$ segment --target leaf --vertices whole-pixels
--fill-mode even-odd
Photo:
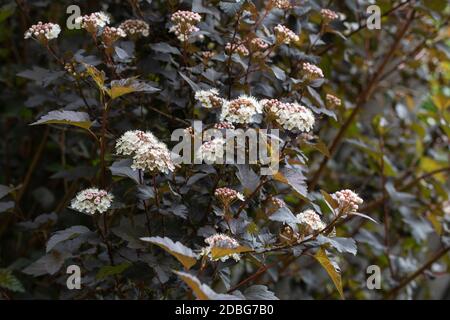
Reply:
[[[325,251],[321,248],[320,248],[314,256],[314,257],[322,266],[326,271],[330,277],[338,291],[342,299],[346,299],[344,297],[342,285],[342,281],[340,273],[338,273],[333,265],[327,256]]]
[[[318,235],[317,239],[316,239],[320,245],[325,244],[329,244],[339,252],[342,253],[350,253],[354,255],[356,255],[357,251],[357,248],[355,240],[351,238],[337,237],[326,237],[322,235]]]
[[[105,91],[104,82],[105,84],[105,79],[106,77],[104,72],[99,70],[93,66],[85,63],[82,64],[85,66],[87,72],[91,77],[94,81],[99,89],[103,91]]]
[[[11,192],[12,190],[13,192],[13,189],[9,187],[4,185],[0,185],[0,199],[1,199]]]
[[[48,274],[52,275],[59,271],[65,261],[65,259],[71,257],[71,254],[66,252],[59,252],[53,249],[53,251],[43,256],[39,259],[21,271],[24,273],[35,276],[35,277],[43,275]]]
[[[142,81],[140,81],[135,78],[126,78],[128,79],[115,80],[111,81],[111,88],[107,91],[111,98],[115,99],[123,95],[134,92],[140,92],[153,93],[159,91],[159,89],[152,86]]]
[[[124,160],[115,161],[109,168],[110,171],[113,176],[127,177],[132,179],[133,180],[138,184],[140,183],[139,175],[139,171],[137,170],[133,170],[131,167],[131,163],[132,163],[131,159],[122,159]]]
[[[105,279],[105,278],[123,273],[126,270],[133,264],[129,262],[125,262],[118,265],[112,266],[103,266],[99,271],[96,276],[96,279],[101,280]]]
[[[32,70],[26,70],[19,73],[16,75],[18,76],[35,81],[37,85],[44,87],[46,87],[62,76],[66,72],[62,71],[53,71],[35,66],[33,66]]]
[[[252,285],[245,290],[243,294],[247,300],[279,300],[275,295],[275,294],[268,289],[267,286],[263,285]]]
[[[52,250],[55,246],[61,242],[78,237],[80,235],[91,231],[87,227],[83,226],[72,226],[72,227],[62,230],[55,232],[52,236],[48,241],[47,243],[46,250],[47,253]]]
[[[88,114],[84,112],[80,112],[63,110],[54,110],[56,111],[51,111],[47,114],[43,116],[37,121],[30,125],[51,124],[64,124],[76,126],[87,130],[93,125],[89,118]]]
[[[181,243],[177,241],[178,242],[173,242],[170,238],[166,237],[163,238],[159,237],[144,237],[139,239],[143,241],[149,242],[159,246],[175,257],[184,267],[185,269],[189,270],[192,266],[196,264],[197,260],[197,255],[189,248],[185,246]]]
[[[162,43],[157,43],[151,44],[151,49],[153,49],[155,51],[163,53],[169,53],[179,55],[181,55],[180,51],[175,47],[171,46],[168,44],[164,42],[160,42]]]
[[[321,193],[325,201],[325,202],[333,213],[334,213],[335,209],[337,209],[339,206],[338,202],[329,194],[325,191],[324,190],[320,190]]]
[[[286,167],[274,174],[273,177],[276,180],[290,185],[297,193],[306,198],[307,198],[307,186],[305,182],[306,179],[300,169],[296,168],[288,168]]]
[[[183,73],[179,72],[179,73],[184,80],[189,84],[193,91],[196,91],[194,92],[201,90],[200,87],[189,78],[185,75]]]
[[[235,248],[230,248],[212,247],[211,250],[211,258],[215,260],[225,256],[247,252],[252,251],[252,249],[246,246],[239,246]]]
[[[7,269],[0,269],[0,287],[9,290],[13,292],[23,292],[25,291],[22,285],[18,279],[13,275],[11,270]]]
[[[248,195],[252,193],[257,187],[260,182],[260,179],[258,175],[251,169],[249,165],[237,164],[236,167],[238,168],[238,172],[236,172],[236,175],[244,188],[244,194]]]
[[[371,221],[377,224],[378,224],[378,222],[372,218],[362,213],[357,212],[354,212],[350,214],[352,215],[356,215],[362,217]]]
[[[285,223],[292,226],[292,225],[296,225],[298,222],[297,218],[294,215],[289,208],[285,207],[282,207],[269,216],[269,220],[274,221]]]
[[[283,70],[275,65],[274,64],[271,68],[275,76],[278,80],[284,81],[286,79],[286,75],[284,71],[285,70]]]
[[[221,10],[223,10],[227,15],[232,16],[236,15],[238,13],[245,1],[243,0],[236,0],[234,1],[220,1],[219,5]]]
[[[15,207],[15,203],[12,201],[2,201],[4,202],[0,202],[0,213],[5,212]]]
[[[197,277],[185,272],[177,271],[172,271],[177,275],[187,284],[194,294],[198,300],[242,300],[238,297],[233,295],[225,294],[221,294],[217,293],[213,290],[207,285],[200,282]]]

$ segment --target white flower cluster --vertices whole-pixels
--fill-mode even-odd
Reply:
[[[220,123],[215,123],[213,127],[216,129],[225,129],[234,130],[235,128],[235,127],[232,123],[226,122],[218,122]]]
[[[245,45],[243,44],[236,45],[236,44],[227,43],[225,47],[225,51],[229,54],[236,53],[240,55],[241,56],[247,56],[249,55],[249,51]]]
[[[25,39],[32,38],[42,42],[47,42],[47,41],[52,39],[56,39],[61,31],[61,29],[59,25],[54,23],[49,23],[51,22],[46,23],[38,22],[38,24],[33,25],[25,32],[24,37]]]
[[[262,107],[260,103],[253,97],[245,95],[242,95],[236,99],[229,101],[225,102],[222,107],[222,111],[220,117],[220,121],[226,121],[231,123],[235,123],[248,124],[260,121],[260,116],[262,112]]]
[[[288,9],[290,9],[292,6],[290,2],[290,0],[272,0],[272,3],[274,7],[285,10]]]
[[[306,77],[310,79],[323,78],[324,76],[322,70],[317,66],[313,64],[307,63],[309,62],[304,62],[302,66],[303,72],[305,73]]]
[[[96,33],[98,29],[102,28],[109,24],[110,23],[110,19],[108,15],[106,13],[102,12],[95,12],[88,15],[80,16],[75,19],[75,23],[80,24],[80,26],[86,30],[90,33]]]
[[[130,20],[126,20],[120,24],[119,28],[120,28],[125,31],[128,35],[140,35],[144,37],[148,37],[149,35],[149,31],[150,29],[148,23],[142,20],[132,19],[128,19]]]
[[[288,45],[292,42],[295,42],[299,41],[299,37],[293,31],[286,27],[280,24],[278,24],[274,29],[277,42],[280,43],[284,43]]]
[[[342,214],[350,214],[358,211],[359,207],[363,202],[363,199],[358,196],[357,194],[352,191],[348,189],[338,191],[331,195],[338,202],[339,206],[339,213]]]
[[[126,37],[126,34],[124,30],[120,28],[110,27],[108,26],[103,29],[102,36],[103,42],[104,42],[106,46],[110,47],[113,43],[117,41],[118,39]]]
[[[232,257],[235,261],[240,261],[240,255],[236,253],[229,255],[227,255],[217,259],[213,259],[211,253],[211,249],[215,247],[220,248],[234,249],[240,246],[239,245],[238,241],[224,234],[217,233],[205,239],[205,243],[207,243],[208,247],[203,248],[200,254],[204,256],[208,256],[211,260],[215,261],[220,260],[223,262]]]
[[[223,104],[223,99],[219,97],[219,93],[217,89],[213,88],[214,89],[204,90],[200,90],[195,92],[195,99],[199,101],[205,109],[206,108],[214,108],[219,107]]]
[[[88,214],[103,213],[107,211],[111,206],[113,200],[113,196],[109,193],[107,191],[95,188],[89,188],[82,191],[80,191],[72,201],[70,207],[71,208],[77,211]]]
[[[269,44],[262,39],[257,37],[255,38],[253,38],[250,42],[250,44],[255,51],[263,51],[267,49],[269,45],[267,45]]]
[[[337,97],[331,94],[326,94],[326,101],[329,107],[333,108],[341,105],[341,100]]]
[[[189,11],[185,11],[179,10],[172,14],[171,21],[175,24],[168,30],[175,34],[179,40],[183,42],[188,40],[192,33],[200,31],[195,25],[201,21],[201,16],[197,13]]]
[[[320,13],[323,19],[327,21],[327,22],[335,20],[339,18],[339,15],[335,12],[329,9],[321,9]]]
[[[318,231],[323,230],[326,226],[326,224],[322,221],[320,217],[314,210],[308,209],[296,215],[296,216],[298,223],[305,226],[313,231]]]
[[[262,100],[261,103],[265,109],[270,115],[274,117],[276,122],[284,128],[284,129],[289,130],[297,129],[303,132],[307,132],[311,131],[314,125],[315,121],[313,113],[307,108],[296,103],[284,103],[274,99],[268,100]]]
[[[128,156],[133,155],[133,162],[131,168],[134,170],[138,169],[143,170],[147,170],[151,172],[162,172],[167,174],[170,171],[174,171],[175,167],[171,157],[170,152],[165,144],[161,142],[150,132],[145,132],[138,130],[126,131],[116,142],[116,154]]]
[[[272,197],[270,197],[270,201],[273,206],[277,209],[278,209],[282,208],[286,206],[286,203],[282,200],[278,198]]]
[[[214,193],[215,196],[219,199],[225,204],[230,204],[236,200],[245,201],[244,195],[241,193],[233,189],[227,187],[223,187],[221,188],[217,188]]]
[[[215,138],[215,139],[208,141],[204,143],[200,146],[198,155],[202,157],[200,158],[205,161],[207,163],[219,163],[223,162],[225,145],[226,141],[222,138]]]

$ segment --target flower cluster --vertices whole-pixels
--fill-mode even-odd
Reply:
[[[218,122],[220,123],[215,123],[213,127],[216,129],[225,129],[234,130],[235,128],[235,127],[232,123],[226,122]]]
[[[67,62],[64,64],[64,68],[66,72],[67,72],[75,78],[87,78],[88,76],[87,72],[85,71],[81,71],[77,70],[77,65],[75,61],[70,61],[72,62]]]
[[[306,227],[306,233],[311,233],[311,231],[318,231],[323,230],[326,226],[324,222],[322,221],[320,217],[314,210],[308,209],[296,215],[296,216],[298,223]]]
[[[116,150],[117,154],[128,156],[133,155],[133,161],[131,168],[134,170],[138,169],[143,170],[147,170],[151,172],[160,172],[167,173],[170,171],[174,171],[175,167],[171,157],[170,152],[165,144],[161,142],[150,132],[145,132],[138,130],[126,131],[116,142]]]
[[[339,18],[339,15],[335,12],[329,9],[322,9],[321,8],[320,13],[323,19],[327,22],[335,20]]]
[[[290,9],[292,6],[290,2],[290,0],[272,0],[272,5],[277,8],[285,10]]]
[[[339,213],[344,215],[354,213],[358,211],[359,207],[363,202],[363,199],[358,196],[357,194],[352,191],[348,189],[344,189],[336,192],[331,196],[338,202],[339,206]]]
[[[247,56],[249,55],[249,51],[245,45],[244,44],[234,45],[230,43],[227,43],[225,47],[225,51],[229,54],[231,54],[235,52],[241,56]]]
[[[263,51],[267,49],[269,45],[267,45],[269,44],[262,39],[257,37],[255,38],[253,38],[250,42],[251,47],[256,51]]]
[[[70,207],[71,208],[77,211],[88,214],[103,213],[107,211],[111,206],[113,200],[113,196],[109,193],[107,191],[95,188],[89,188],[82,191],[80,191],[72,201]]]
[[[219,97],[219,93],[217,89],[210,89],[208,90],[200,90],[195,92],[195,99],[199,101],[204,108],[216,108],[221,106],[223,102],[223,99]]]
[[[274,99],[268,100],[262,100],[261,103],[269,115],[275,118],[275,121],[285,129],[290,130],[297,129],[303,132],[307,132],[311,131],[314,125],[315,121],[313,114],[309,109],[296,103],[284,103]]]
[[[239,200],[244,201],[245,199],[243,195],[239,192],[233,189],[225,187],[221,187],[223,188],[217,188],[214,193],[215,197],[216,197],[223,203],[228,205],[235,201],[235,200]]]
[[[120,28],[127,34],[132,36],[135,35],[139,35],[144,37],[148,37],[150,28],[149,27],[148,23],[142,20],[133,19],[129,19],[121,23],[119,27]]]
[[[54,23],[49,23],[51,22],[46,23],[38,22],[38,24],[33,25],[25,32],[24,37],[25,39],[32,38],[33,38],[43,43],[45,43],[52,39],[56,39],[61,31],[61,29],[59,25]]]
[[[124,30],[120,28],[110,27],[108,26],[103,29],[102,38],[104,43],[107,47],[111,47],[113,43],[122,38],[126,37],[126,34]]]
[[[282,200],[278,198],[272,197],[270,197],[270,201],[272,205],[278,209],[279,209],[286,206],[286,203]]]
[[[331,94],[326,94],[326,102],[329,107],[332,108],[336,107],[341,105],[341,100],[337,97]]]
[[[198,155],[202,157],[200,158],[205,161],[207,163],[221,163],[223,162],[224,152],[225,140],[222,138],[215,138],[215,139],[208,141],[204,143],[200,146]]]
[[[262,112],[262,107],[260,103],[253,97],[245,95],[241,95],[241,96],[234,100],[228,101],[223,104],[222,111],[220,116],[220,120],[229,122],[233,123],[250,124],[250,123],[259,122],[259,117]]]
[[[110,19],[108,15],[106,13],[102,12],[95,12],[88,15],[80,16],[75,19],[75,23],[80,24],[80,26],[92,34],[95,34],[98,30],[99,29],[104,27],[110,23]]]
[[[201,16],[197,13],[189,11],[183,11],[179,10],[172,14],[171,21],[175,24],[168,30],[175,34],[180,41],[184,42],[188,40],[192,33],[198,32],[200,30],[195,25],[201,21]]]
[[[299,37],[293,31],[286,27],[282,25],[278,24],[274,29],[277,42],[280,43],[284,43],[288,45],[292,42],[296,42],[299,41]]]
[[[235,261],[240,261],[240,255],[236,253],[230,255],[226,255],[221,257],[217,259],[213,259],[211,253],[212,248],[217,247],[215,248],[235,249],[239,247],[238,241],[224,234],[217,233],[205,239],[205,243],[208,244],[208,247],[203,248],[200,254],[208,257],[212,260],[215,261],[219,260],[223,262],[232,257]]]
[[[324,76],[322,70],[317,66],[313,64],[306,62],[304,62],[302,66],[302,69],[305,74],[307,78],[312,80],[318,78],[323,78]]]

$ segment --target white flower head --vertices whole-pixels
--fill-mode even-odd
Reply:
[[[320,217],[314,210],[308,209],[296,215],[297,220],[299,224],[303,225],[309,228],[313,231],[318,231],[323,230],[326,226],[324,222],[322,221]]]
[[[327,93],[326,95],[326,99],[327,105],[331,108],[333,108],[341,105],[341,100],[337,97],[331,94]]]
[[[219,95],[219,93],[217,89],[213,88],[214,89],[204,90],[200,90],[195,92],[195,99],[199,101],[204,108],[215,108],[219,107],[223,104],[223,100]]]
[[[126,131],[116,142],[116,150],[117,154],[127,156],[133,156],[133,162],[131,166],[132,170],[147,170],[151,172],[160,172],[167,173],[175,170],[175,166],[171,158],[170,152],[166,145],[158,140],[151,132],[145,132],[138,130]]]
[[[262,111],[262,107],[256,98],[246,95],[242,95],[236,99],[229,101],[225,102],[222,107],[222,111],[220,117],[220,121],[226,121],[232,123],[248,124],[253,123],[259,123]]]
[[[306,62],[304,62],[302,66],[303,72],[305,73],[306,77],[312,80],[318,78],[323,78],[324,76],[322,70],[317,66],[313,64]]]
[[[278,24],[274,29],[277,42],[279,43],[283,43],[288,45],[292,42],[296,42],[299,41],[299,36],[294,33],[293,31],[286,27],[280,24]]]
[[[222,138],[215,138],[215,139],[208,141],[204,143],[200,146],[198,156],[207,163],[211,164],[214,163],[223,163],[223,161],[225,146],[226,141]]]
[[[150,29],[149,24],[142,20],[133,19],[129,19],[121,23],[119,27],[120,28],[127,34],[132,36],[135,35],[139,35],[143,37],[148,37]]]
[[[88,214],[103,213],[107,211],[111,206],[113,199],[113,195],[104,190],[96,188],[89,188],[79,192],[76,196],[72,201],[70,207],[71,208],[77,211]]]
[[[325,8],[320,10],[320,13],[323,19],[327,22],[335,20],[339,18],[339,16],[336,12],[329,9],[325,9]]]
[[[61,29],[59,25],[54,23],[49,23],[51,22],[46,23],[38,22],[38,24],[33,25],[25,32],[24,37],[25,39],[32,38],[33,38],[41,42],[45,43],[49,40],[56,39],[59,35],[61,31]]]
[[[363,202],[363,199],[359,197],[356,193],[348,189],[344,189],[336,192],[331,196],[338,202],[339,206],[339,210],[340,214],[349,214],[354,213],[358,211],[359,207]]]
[[[312,111],[307,108],[296,103],[284,103],[279,101],[275,99],[269,100],[263,100],[262,102],[263,106],[268,113],[274,118],[277,123],[287,130],[291,130],[296,129],[302,132],[307,132],[311,131],[315,123],[315,119]]]
[[[96,33],[99,29],[103,28],[109,24],[110,23],[110,19],[108,15],[104,12],[95,12],[88,15],[80,16],[75,19],[75,23],[80,24],[81,27],[91,33]]]
[[[216,197],[223,203],[227,205],[229,205],[236,200],[245,201],[245,198],[243,194],[233,189],[227,187],[223,187],[221,188],[217,188],[214,193],[215,197]]]
[[[198,13],[187,11],[179,10],[173,13],[171,17],[171,21],[173,22],[173,26],[168,31],[174,33],[181,42],[184,42],[188,40],[192,34],[199,31],[199,27],[198,29],[195,25],[201,21],[201,17]]]
[[[220,248],[234,249],[240,246],[239,245],[238,241],[224,234],[217,233],[205,239],[205,243],[209,245],[202,249],[201,255],[209,257],[211,260],[215,261],[219,260],[223,262],[232,257],[235,261],[240,261],[240,255],[236,253],[234,254],[224,256],[217,259],[213,259],[211,253],[211,249],[215,247]]]

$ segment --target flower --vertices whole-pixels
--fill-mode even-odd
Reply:
[[[204,108],[208,108],[219,107],[223,104],[223,99],[219,97],[219,93],[217,89],[210,89],[208,90],[200,90],[195,92],[195,99],[199,101],[202,105]]]
[[[326,226],[324,222],[322,221],[320,217],[314,210],[308,209],[296,215],[297,220],[300,225],[306,226],[309,232],[307,233],[310,233],[310,231],[318,231],[323,230]]]
[[[67,62],[64,65],[64,67],[65,71],[75,78],[87,78],[88,76],[88,75],[86,71],[81,71],[80,68],[79,64],[74,60],[73,61]]]
[[[175,167],[171,157],[170,152],[165,144],[161,142],[150,132],[145,132],[138,130],[125,132],[116,142],[116,150],[117,154],[128,156],[133,155],[133,162],[131,166],[132,169],[148,170],[151,172],[162,172],[167,174],[170,171],[174,171]]]
[[[235,128],[235,127],[232,123],[226,122],[221,122],[214,124],[213,128],[218,129],[225,129],[234,130]]]
[[[280,24],[278,24],[274,29],[277,42],[280,43],[290,44],[291,42],[295,42],[299,41],[299,38],[293,31],[286,27]]]
[[[338,202],[339,206],[339,213],[344,215],[348,213],[348,214],[355,213],[359,209],[359,205],[363,204],[363,199],[358,196],[357,194],[352,191],[348,189],[338,191],[331,195]]]
[[[225,139],[221,138],[215,138],[215,139],[208,141],[204,143],[200,146],[198,156],[207,163],[223,163]]]
[[[290,9],[292,6],[289,0],[272,0],[272,3],[274,7],[285,10],[288,9]]]
[[[221,188],[217,188],[214,193],[215,197],[216,197],[223,203],[227,205],[229,205],[236,200],[245,201],[243,194],[233,189],[227,187],[223,187]]]
[[[250,42],[251,47],[256,51],[263,51],[267,49],[269,45],[267,45],[269,44],[262,39],[257,37],[255,38],[253,38]]]
[[[240,261],[240,255],[236,253],[230,255],[226,255],[219,258],[213,259],[211,253],[211,249],[215,247],[218,248],[235,249],[239,247],[238,241],[224,234],[217,233],[205,239],[205,243],[209,245],[201,250],[200,254],[208,257],[212,260],[215,261],[219,260],[223,262],[232,257],[235,261]]]
[[[107,47],[111,47],[113,43],[122,38],[126,37],[126,34],[124,30],[120,28],[118,28],[106,26],[103,30],[102,37],[104,43]]]
[[[320,13],[323,19],[327,22],[329,22],[335,20],[339,18],[339,15],[335,12],[331,10],[327,9],[322,9],[321,8]]]
[[[341,105],[341,100],[337,97],[331,94],[326,94],[326,101],[329,107],[332,108],[336,107]]]
[[[232,123],[238,123],[247,124],[255,122],[259,122],[259,117],[262,112],[262,107],[260,103],[253,97],[245,95],[242,95],[236,99],[229,101],[225,102],[222,107],[222,111],[220,117],[220,121],[226,121]]]
[[[270,201],[272,205],[278,209],[283,208],[281,207],[286,207],[286,203],[282,200],[278,198],[272,197],[270,197]]]
[[[140,35],[146,38],[149,34],[149,28],[150,30],[148,23],[142,20],[132,19],[128,19],[130,20],[126,20],[120,24],[119,28],[121,28],[127,34],[132,36],[135,35]]]
[[[236,45],[236,44],[227,43],[225,47],[225,51],[229,54],[231,54],[235,52],[242,56],[247,56],[249,55],[249,51],[245,45],[243,44]]]
[[[79,192],[76,196],[71,202],[70,208],[80,212],[88,214],[103,213],[107,211],[111,206],[114,197],[109,193],[107,191],[95,188],[89,188]]]
[[[178,39],[183,42],[188,40],[192,33],[200,31],[195,25],[201,21],[201,16],[196,12],[186,11],[179,10],[171,15],[171,20],[174,24],[169,30],[169,32],[175,33]]]
[[[324,77],[322,70],[320,68],[313,64],[307,63],[309,62],[304,62],[302,66],[302,68],[307,78],[311,79],[322,78]]]
[[[52,39],[56,39],[61,31],[61,29],[59,25],[54,23],[49,22],[47,23],[38,22],[38,24],[33,25],[25,32],[24,37],[25,39],[32,38],[33,38],[43,43],[45,43]]]
[[[265,100],[261,101],[266,112],[270,115],[275,118],[275,121],[285,129],[290,130],[297,129],[303,132],[307,132],[311,131],[314,125],[315,121],[313,114],[309,109],[296,103],[284,103],[279,101],[275,99]]]
[[[80,24],[82,28],[86,30],[90,33],[94,34],[98,31],[97,30],[104,27],[110,23],[110,19],[108,15],[106,13],[102,12],[95,12],[88,15],[80,16],[75,19],[75,23]]]

